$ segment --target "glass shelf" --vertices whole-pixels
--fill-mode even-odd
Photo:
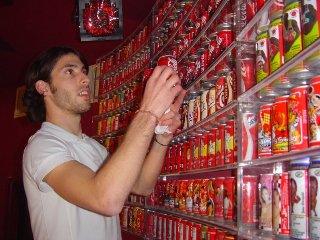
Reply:
[[[122,135],[126,132],[127,128],[128,127],[126,127],[119,129],[119,130],[108,133],[101,135],[96,135],[91,137],[98,141],[104,139],[108,137],[115,137],[121,135]]]
[[[291,70],[298,66],[300,64],[309,57],[313,55],[315,52],[320,50],[320,39],[318,39],[318,40],[308,47],[302,51],[289,61],[277,70],[271,74],[265,79],[254,86],[250,89],[239,96],[238,99],[239,102],[263,102],[256,95],[258,92],[283,76]]]
[[[260,230],[252,229],[239,229],[238,235],[239,239],[256,240],[256,239],[263,240],[283,239],[290,239],[288,238],[282,238],[274,236],[271,232],[264,232]]]
[[[236,108],[238,105],[238,101],[234,100],[224,107],[224,108],[217,111],[211,115],[189,128],[183,130],[178,133],[174,136],[174,140],[175,139],[194,133],[196,133],[204,129],[208,128],[208,129],[212,128],[211,126],[218,123],[218,122],[222,122],[225,121],[233,116],[235,116],[237,110]]]
[[[205,26],[197,36],[192,42],[189,47],[185,50],[183,54],[179,57],[178,62],[179,63],[187,56],[190,51],[198,42],[207,30],[211,25],[217,18],[221,12],[222,10],[229,1],[230,0],[224,0],[214,12],[212,16],[206,24]]]
[[[210,227],[217,227],[227,231],[231,234],[237,234],[238,228],[237,229],[237,224],[235,222],[219,221],[214,220],[207,217],[202,217],[199,215],[193,215],[174,210],[169,210],[165,208],[161,207],[150,207],[150,209],[158,212],[173,215],[190,221],[207,225]]]

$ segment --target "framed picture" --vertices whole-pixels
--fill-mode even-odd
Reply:
[[[78,0],[79,15],[79,19],[80,35],[81,41],[95,41],[114,40],[123,38],[123,25],[122,4],[122,0]]]
[[[22,87],[18,87],[16,91],[16,99],[15,103],[14,118],[18,118],[21,117],[26,116],[26,108],[23,104],[22,98],[26,88],[25,86],[20,86]]]

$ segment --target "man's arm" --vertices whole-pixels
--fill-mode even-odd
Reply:
[[[128,195],[131,191],[141,172],[148,149],[153,137],[154,131],[157,121],[154,115],[160,118],[169,107],[175,98],[182,90],[179,78],[171,68],[166,67],[156,67],[147,84],[140,110],[136,115],[129,127],[122,143],[119,147],[106,163],[95,173],[85,166],[76,161],[69,161],[59,166],[50,172],[44,179],[55,191],[55,192],[68,201],[83,208],[105,215],[114,215],[119,213]],[[155,150],[154,154],[161,154]]]
[[[164,160],[167,149],[167,147],[163,146],[158,143],[154,141],[150,150],[143,165],[141,173],[131,192],[142,195],[147,195],[151,193],[153,189],[160,174]],[[185,91],[181,91],[179,95],[175,101],[170,108],[170,112],[166,114],[162,117],[161,124],[165,126],[169,126],[169,130],[173,133],[177,131],[176,130],[181,124],[181,118],[179,113],[179,109],[183,101],[185,95]],[[160,143],[164,145],[169,144],[174,134],[169,134],[165,133],[165,134],[155,136]]]

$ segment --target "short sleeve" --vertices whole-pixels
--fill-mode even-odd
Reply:
[[[30,142],[25,150],[24,155],[24,163],[29,174],[33,179],[37,185],[40,190],[46,192],[52,190],[50,186],[46,183],[43,180],[47,174],[60,165],[71,160],[74,160],[68,148],[66,143],[56,138],[50,137],[41,137],[41,136],[34,139]]]

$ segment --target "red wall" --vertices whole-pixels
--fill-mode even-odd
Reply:
[[[0,142],[1,160],[0,175],[0,239],[21,239],[25,240],[32,239],[29,225],[27,212],[21,178],[21,165],[23,150],[29,137],[39,128],[39,124],[31,124],[25,116],[17,119],[13,118],[15,104],[16,86],[10,82],[16,82],[16,78],[22,84],[25,69],[28,61],[38,52],[50,46],[60,44],[74,46],[87,56],[90,64],[94,64],[96,59],[107,53],[122,42],[120,41],[88,42],[80,42],[78,32],[77,26],[72,20],[72,12],[74,8],[74,1],[57,0],[55,1],[42,1],[30,0],[15,4],[9,6],[1,9],[2,14],[1,18],[6,19],[7,32],[2,33],[10,43],[14,46],[15,51],[11,52],[4,52],[3,56],[6,61],[1,61],[0,66],[4,65],[1,72],[0,101],[0,131],[1,135]],[[123,0],[124,32],[124,39],[134,31],[149,12],[155,0],[149,1],[145,0],[135,1]],[[95,104],[91,110],[83,116],[83,131],[89,135],[93,135],[94,131],[91,126],[91,118],[96,112],[97,107]],[[18,20],[19,16],[23,16],[23,21]]]

